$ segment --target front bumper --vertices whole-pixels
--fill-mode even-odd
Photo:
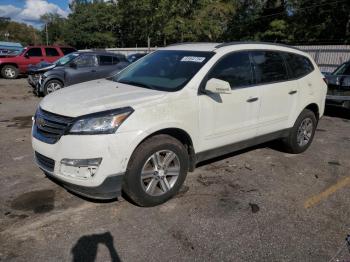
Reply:
[[[81,186],[64,181],[59,179],[51,174],[50,174],[43,170],[46,176],[52,181],[70,191],[77,194],[88,198],[97,199],[103,200],[114,199],[121,196],[122,187],[123,179],[123,174],[113,175],[106,178],[101,185],[94,187],[87,187]]]
[[[37,164],[48,176],[52,180],[70,190],[84,196],[101,199],[108,199],[117,197],[120,193],[123,179],[123,175],[126,171],[127,164],[134,148],[130,140],[137,135],[133,132],[104,135],[64,135],[55,144],[49,144],[32,137],[32,146],[35,152],[35,159]],[[96,172],[90,177],[80,177],[67,175],[64,165],[61,161],[64,159],[92,159],[95,158],[103,158]]]

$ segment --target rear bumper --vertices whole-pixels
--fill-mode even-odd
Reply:
[[[350,96],[346,96],[334,95],[327,95],[326,98],[326,100],[342,101],[350,101]]]
[[[74,184],[69,183],[58,178],[43,170],[46,176],[52,181],[60,186],[61,186],[69,191],[88,198],[95,199],[103,200],[114,199],[121,196],[123,177],[125,175],[121,174],[113,175],[108,177],[103,181],[101,185],[94,187],[87,187],[81,186]]]
[[[350,96],[346,96],[332,95],[327,95],[326,98],[326,104],[328,105],[337,106],[345,108],[349,108],[350,110]]]

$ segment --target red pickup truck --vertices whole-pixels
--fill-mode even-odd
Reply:
[[[4,78],[11,79],[15,79],[20,74],[26,74],[28,65],[32,64],[34,65],[40,62],[44,61],[52,63],[61,57],[77,50],[73,48],[68,46],[30,46],[25,48],[24,48],[22,52],[16,56],[12,56],[4,57],[0,58],[0,70],[1,74]]]

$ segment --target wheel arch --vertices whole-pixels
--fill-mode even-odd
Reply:
[[[3,67],[7,65],[10,65],[16,67],[18,70],[19,68],[19,67],[16,63],[10,62],[6,62],[1,64],[0,65],[0,69],[1,71]]]
[[[315,114],[317,121],[318,121],[320,116],[319,113],[319,107],[316,103],[312,103],[308,105],[303,109],[307,109],[311,111]]]
[[[194,170],[196,162],[195,157],[195,153],[194,149],[193,142],[190,135],[184,130],[179,128],[165,128],[154,132],[150,134],[143,139],[137,144],[136,148],[141,144],[148,139],[157,135],[163,134],[164,135],[168,135],[180,141],[186,148],[188,152],[189,158],[189,171],[191,172]]]

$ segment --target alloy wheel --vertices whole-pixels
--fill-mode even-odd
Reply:
[[[180,162],[178,157],[173,151],[169,150],[162,150],[156,152],[149,157],[146,161],[142,169],[141,174],[141,183],[142,187],[147,194],[153,196],[159,196],[164,194],[173,188],[180,174]]]
[[[311,118],[305,118],[301,123],[298,129],[297,138],[297,142],[300,147],[302,147],[308,144],[312,136],[313,132],[313,122]]]

